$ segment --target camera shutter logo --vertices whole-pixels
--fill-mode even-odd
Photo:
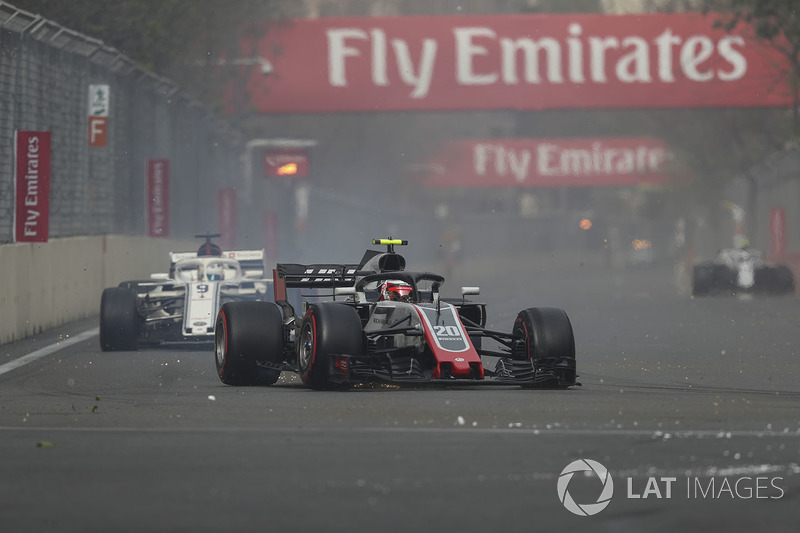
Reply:
[[[557,488],[559,499],[567,510],[579,516],[592,516],[602,511],[609,504],[613,494],[613,480],[610,474],[604,466],[596,461],[588,459],[580,459],[571,463],[561,472],[557,484]],[[602,490],[596,502],[587,504],[579,504],[574,501],[568,490],[568,486],[574,475],[579,472],[592,473],[598,477],[602,483]]]

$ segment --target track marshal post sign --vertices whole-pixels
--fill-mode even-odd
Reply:
[[[14,238],[16,242],[47,242],[49,234],[50,168],[51,133],[47,131],[15,131],[15,191]]]
[[[88,130],[88,142],[90,147],[105,147],[107,144],[107,133],[110,98],[110,90],[109,85],[103,84],[89,85],[89,107]]]

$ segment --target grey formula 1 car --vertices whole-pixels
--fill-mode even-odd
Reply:
[[[760,251],[747,248],[722,249],[715,260],[699,263],[693,267],[692,295],[699,296],[718,294],[733,294],[752,293],[768,295],[781,295],[794,293],[795,287],[793,273],[787,265],[767,263],[763,259]]]
[[[571,324],[565,311],[555,308],[528,308],[519,313],[509,333],[486,329],[486,304],[470,302],[465,296],[480,294],[478,287],[462,287],[462,298],[444,299],[438,293],[445,279],[436,273],[407,271],[405,258],[394,251],[394,246],[408,243],[398,239],[375,239],[373,245],[387,245],[386,251],[367,250],[359,264],[278,264],[274,274],[275,302],[231,302],[223,305],[216,319],[215,364],[221,381],[230,385],[272,385],[283,371],[297,372],[308,387],[319,390],[373,382],[408,384],[436,383],[445,385],[486,383],[563,388],[576,385],[575,343]],[[301,316],[287,300],[287,288],[323,291],[303,300]]]
[[[170,253],[170,269],[168,273],[152,274],[150,280],[121,282],[118,287],[105,288],[102,295],[100,314],[100,344],[103,351],[136,350],[140,343],[151,344],[166,342],[213,342],[216,314],[223,303],[237,301],[266,301],[271,298],[270,280],[264,279],[265,255],[264,250],[247,250],[223,251],[209,239],[219,235],[198,235],[207,239],[197,252]]]

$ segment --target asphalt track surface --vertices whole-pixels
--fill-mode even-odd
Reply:
[[[523,390],[511,387],[397,389],[386,387],[359,388],[345,392],[312,392],[288,374],[274,387],[227,387],[217,379],[210,347],[144,349],[129,353],[101,353],[93,330],[97,319],[76,322],[0,349],[0,532],[290,531],[671,531],[797,531],[800,514],[800,316],[797,298],[689,298],[674,287],[671,267],[631,271],[606,268],[597,258],[561,258],[553,256],[501,265],[489,258],[471,260],[456,273],[461,282],[480,285],[493,327],[509,330],[517,311],[534,305],[565,308],[575,329],[581,387],[560,391]],[[560,501],[557,484],[564,467],[581,458],[604,464],[614,481],[613,498],[594,516],[574,516]],[[603,486],[597,475],[579,472],[566,486],[570,497],[579,505],[596,503]],[[89,330],[88,338],[21,362],[19,358]]]

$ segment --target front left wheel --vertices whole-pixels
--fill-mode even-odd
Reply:
[[[530,360],[534,369],[533,386],[564,388],[576,385],[576,356],[573,330],[566,312],[557,308],[530,308],[520,312],[515,320],[512,333],[518,339],[516,353],[517,358]]]

